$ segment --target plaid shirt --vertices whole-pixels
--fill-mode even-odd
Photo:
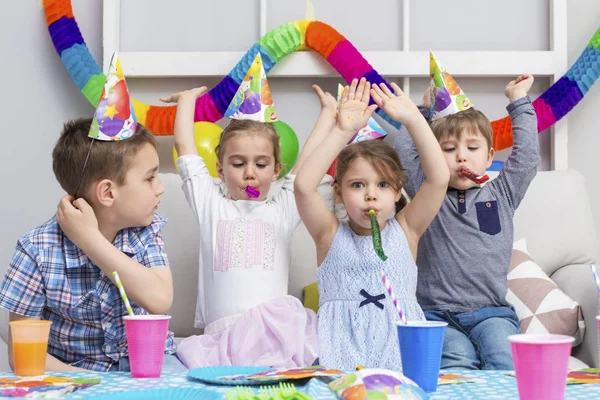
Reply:
[[[0,290],[0,307],[20,315],[52,321],[47,352],[64,362],[77,367],[98,371],[106,371],[121,358],[128,355],[124,323],[121,317],[127,313],[117,288],[111,281],[62,231],[54,217],[47,222],[20,238]],[[112,244],[135,261],[149,268],[169,265],[160,230],[166,223],[166,219],[156,215],[148,227],[122,229]],[[175,353],[173,333],[169,331],[165,351],[169,354]],[[148,314],[139,305],[130,302],[135,314]]]

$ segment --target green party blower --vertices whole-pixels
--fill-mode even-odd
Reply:
[[[382,261],[385,261],[389,258],[385,254],[381,242],[381,235],[377,217],[374,210],[369,210],[371,226],[371,231],[374,249],[376,253]]]

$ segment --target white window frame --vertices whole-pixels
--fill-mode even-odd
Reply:
[[[552,84],[566,72],[568,67],[567,40],[567,0],[549,0],[550,51],[437,51],[437,55],[456,77],[512,77],[527,71],[537,77],[549,77]],[[227,75],[246,52],[240,51],[212,52],[120,52],[120,41],[121,0],[103,0],[103,63],[105,72],[113,53],[118,52],[122,62],[125,75],[138,78],[163,77],[191,77],[208,76],[217,77]],[[399,51],[365,51],[361,53],[382,76],[404,76],[403,90],[410,94],[410,77],[428,77],[429,52],[410,50],[410,5],[412,0],[403,0],[403,49]],[[269,73],[269,77],[335,77],[340,75],[321,57],[310,50],[291,54],[279,62]],[[553,126],[551,134],[551,169],[556,170],[568,169],[568,123],[566,117]],[[259,0],[259,24],[261,37],[267,33],[267,0]]]

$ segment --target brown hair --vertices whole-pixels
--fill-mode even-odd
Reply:
[[[479,131],[485,139],[488,146],[488,151],[492,146],[492,128],[489,120],[481,111],[471,108],[463,111],[432,121],[430,125],[433,132],[438,141],[443,137],[457,137],[459,140],[464,130],[469,130],[473,132]]]
[[[273,146],[273,153],[276,167],[281,164],[280,149],[280,139],[272,123],[266,123],[250,120],[232,120],[221,134],[219,143],[215,149],[217,156],[217,158],[222,164],[225,151],[225,145],[227,141],[235,137],[243,135],[251,135],[255,134],[259,135],[263,135],[270,140]]]
[[[124,184],[127,171],[131,168],[130,161],[144,145],[150,144],[158,151],[158,145],[155,138],[149,130],[139,124],[135,134],[128,139],[114,142],[95,140],[89,155],[85,171],[83,169],[92,139],[88,135],[92,122],[92,118],[80,118],[69,121],[65,124],[52,153],[53,169],[55,176],[60,185],[68,194],[73,195],[78,191],[77,195],[81,196],[93,182],[104,179],[111,179],[119,185]]]
[[[368,140],[361,142],[352,144],[345,147],[339,154],[336,166],[336,179],[338,182],[342,180],[352,162],[360,157],[373,166],[376,171],[388,182],[395,191],[401,192],[403,183],[406,182],[406,176],[397,153],[391,146],[382,140]],[[400,211],[407,203],[403,194],[400,199],[396,204],[396,212]]]

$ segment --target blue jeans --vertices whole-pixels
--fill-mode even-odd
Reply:
[[[182,363],[178,358],[176,354],[168,355],[170,354],[165,354],[164,357],[162,369],[161,371],[164,372],[187,373],[188,370]],[[110,371],[126,372],[130,372],[130,363],[128,357],[123,357],[116,363],[111,366]]]
[[[507,339],[508,335],[519,334],[519,321],[513,307],[486,307],[473,312],[455,313],[440,311],[425,311],[426,320],[448,322],[445,332],[441,365],[442,369],[458,368],[462,369],[503,370],[513,370],[513,363],[510,345]]]

